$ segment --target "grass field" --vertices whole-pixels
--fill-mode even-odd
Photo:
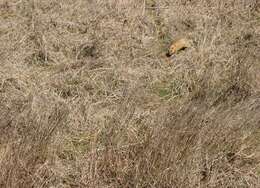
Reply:
[[[260,6],[260,0],[94,0],[0,0],[0,188],[83,188],[87,187],[108,188],[134,187],[139,188],[193,188],[198,187],[233,188],[256,188],[260,186]],[[170,57],[166,57],[167,50],[172,41],[184,37],[192,41],[192,46]]]

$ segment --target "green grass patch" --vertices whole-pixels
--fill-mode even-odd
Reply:
[[[182,82],[178,80],[173,80],[175,81],[167,82],[159,82],[154,84],[153,87],[153,92],[161,98],[167,100],[173,97],[180,96],[182,95],[182,92],[184,92],[182,88],[183,88],[183,82]]]

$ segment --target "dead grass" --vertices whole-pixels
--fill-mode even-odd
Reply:
[[[0,187],[166,187],[258,187],[260,183],[260,60],[259,52],[260,40],[260,3],[256,0],[209,0],[186,1],[178,0],[145,0],[141,1],[129,0],[66,1],[50,0],[0,0],[0,81]],[[166,57],[167,48],[171,41],[183,35],[193,41],[192,47],[170,58]]]

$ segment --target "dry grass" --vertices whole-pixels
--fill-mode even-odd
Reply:
[[[27,0],[0,0],[0,170],[0,187],[6,188],[49,187],[171,187],[258,187],[260,183],[260,44],[260,5],[258,0],[156,0]],[[168,59],[165,54],[171,41],[183,35],[193,41],[192,47]]]

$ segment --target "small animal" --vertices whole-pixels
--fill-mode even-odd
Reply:
[[[175,41],[171,44],[167,53],[166,54],[167,57],[169,57],[176,53],[189,47],[191,47],[191,41],[189,39],[185,38],[181,38],[181,39]]]

